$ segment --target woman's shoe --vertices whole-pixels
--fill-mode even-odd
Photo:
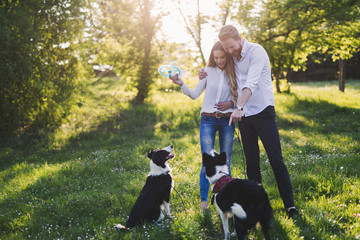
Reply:
[[[202,201],[201,204],[200,208],[201,206],[201,209],[200,209],[202,213],[208,210],[208,203],[206,201]]]

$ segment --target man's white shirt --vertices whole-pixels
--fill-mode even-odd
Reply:
[[[244,39],[244,44],[241,53],[242,58],[239,61],[234,57],[236,76],[238,85],[239,99],[241,96],[242,90],[245,88],[249,88],[251,90],[252,94],[245,106],[240,106],[244,108],[243,115],[248,116],[254,115],[259,113],[264,110],[268,106],[274,106],[275,104],[272,81],[271,76],[271,72],[270,61],[267,53],[264,48],[260,45],[255,43],[251,43]]]

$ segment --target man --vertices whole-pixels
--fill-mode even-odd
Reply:
[[[274,173],[278,188],[289,218],[299,214],[295,206],[293,196],[291,181],[286,167],[283,160],[278,130],[275,115],[274,105],[275,105],[271,75],[270,60],[264,48],[258,44],[248,42],[246,39],[242,39],[234,26],[226,25],[221,28],[219,34],[220,41],[225,51],[233,57],[235,65],[235,69],[238,85],[239,96],[235,109],[230,117],[229,124],[233,121],[239,123],[239,127],[243,143],[247,167],[247,173],[248,179],[261,183],[262,179],[260,169],[260,153],[258,143],[258,138],[260,137],[267,154]],[[206,76],[205,72],[201,70],[198,75],[200,79]]]

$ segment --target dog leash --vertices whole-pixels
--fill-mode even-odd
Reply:
[[[240,136],[240,132],[239,125],[237,129],[235,126],[236,137],[238,141],[240,148],[241,153],[242,153],[241,155],[243,160],[244,176],[246,176],[246,162],[244,154],[244,150],[242,144],[241,138]],[[213,194],[211,200],[211,204],[215,203],[214,202],[215,194]]]
[[[187,219],[188,217],[186,209],[185,204],[185,203],[182,197],[179,193],[174,187],[173,185],[172,187],[173,191],[174,189],[175,191],[180,198],[182,202]]]
[[[239,126],[239,124],[237,128],[235,127],[236,136],[240,146],[240,150],[242,154],[241,153],[243,161],[244,172],[244,176],[246,176],[246,162],[244,154],[244,150],[242,144],[240,132]]]

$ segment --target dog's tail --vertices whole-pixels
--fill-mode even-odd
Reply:
[[[121,231],[129,231],[130,229],[128,227],[124,226],[121,224],[115,224],[114,227],[116,230]]]
[[[233,204],[231,207],[231,210],[233,214],[237,217],[241,219],[245,219],[247,218],[247,214],[246,213],[240,204],[234,203]]]

